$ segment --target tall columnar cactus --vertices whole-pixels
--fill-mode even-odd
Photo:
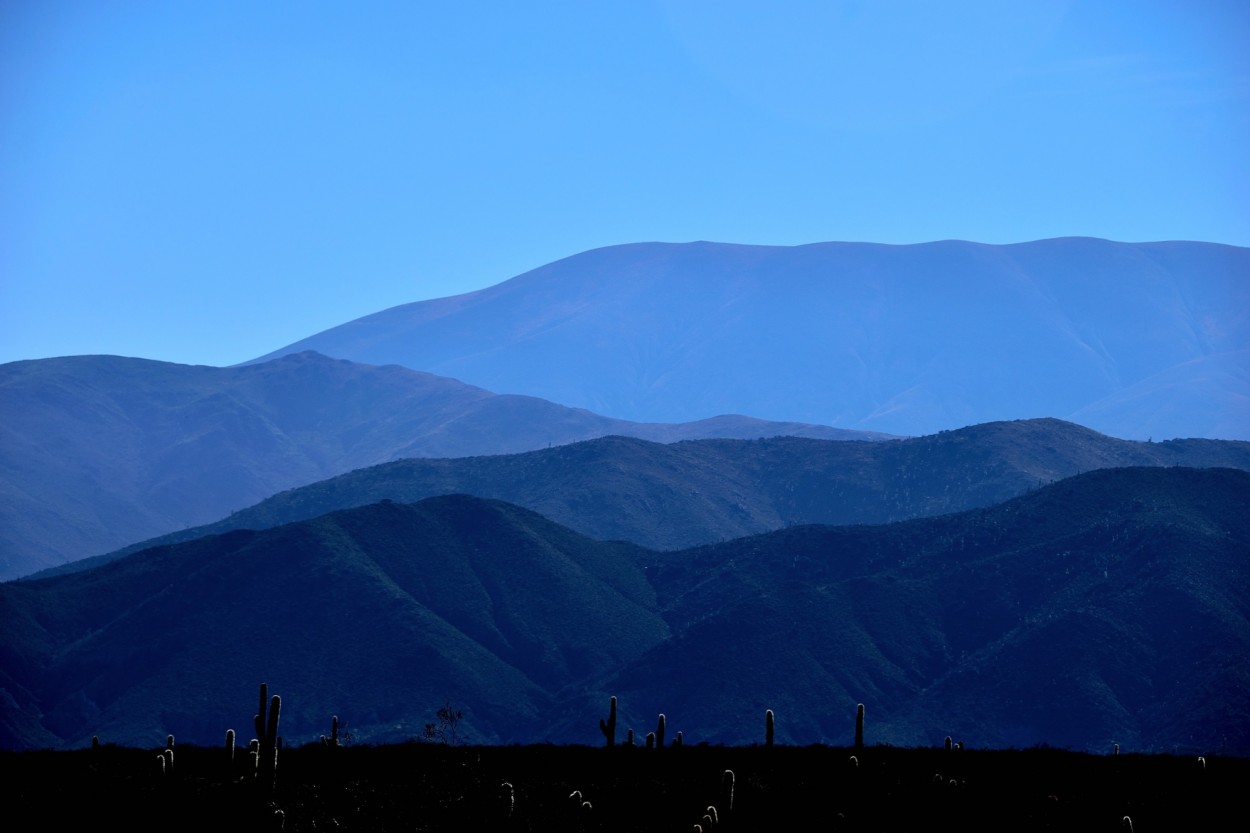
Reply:
[[[278,729],[281,705],[281,697],[275,694],[267,703],[267,683],[260,684],[259,709],[254,719],[258,742],[257,777],[262,789],[268,792],[272,791],[276,776]]]
[[[768,709],[765,716],[766,728],[765,746],[770,747],[774,746],[774,739],[775,719],[773,711]]]
[[[726,812],[732,812],[733,808],[735,778],[734,771],[726,769],[722,776],[720,799],[720,806]]]
[[[606,721],[601,718],[599,722],[600,728],[605,737],[607,747],[614,747],[615,743],[616,724],[617,714],[617,698],[613,695],[610,699],[610,710],[608,719]]]
[[[329,737],[322,735],[320,739],[323,745],[329,748],[335,748],[340,746],[339,735],[339,720],[336,714],[332,718],[331,734]]]
[[[865,709],[864,704],[860,703],[857,707],[855,730],[855,749],[863,749],[864,733],[864,719]]]
[[[228,754],[228,759],[231,764],[235,758],[236,738],[235,731],[232,729],[228,729],[225,738],[226,747]]]
[[[666,722],[665,714],[660,713],[658,717],[657,727],[655,735],[656,737],[656,748],[663,748],[665,740]]]

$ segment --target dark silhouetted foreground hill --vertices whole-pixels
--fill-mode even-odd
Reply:
[[[196,367],[107,356],[86,356],[10,363],[0,368],[0,577],[11,578],[191,526],[210,522],[280,491],[358,468],[404,457],[515,453],[614,433],[665,441],[713,436],[752,437],[787,433],[830,438],[869,438],[863,434],[821,426],[776,424],[731,415],[687,425],[637,425],[523,396],[499,396],[455,381],[397,367],[369,367],[308,353],[241,368]]]
[[[0,585],[0,678],[3,746],[81,744],[94,735],[141,746],[172,732],[185,742],[217,743],[261,678],[284,696],[283,733],[291,743],[319,736],[336,713],[368,740],[413,738],[445,701],[464,709],[466,737],[487,742],[566,741],[597,744],[609,694],[620,696],[619,731],[650,732],[660,711],[688,742],[758,742],[765,708],[777,711],[779,741],[846,743],[857,701],[867,704],[873,739],[899,744],[933,744],[949,733],[973,746],[1054,744],[1078,748],[1250,753],[1250,717],[1245,708],[1250,652],[1250,473],[1228,469],[1130,468],[1087,472],[988,509],[880,526],[804,526],[690,550],[664,553],[592,541],[521,508],[462,495],[356,508],[260,532],[239,531],[141,552],[84,573]]]
[[[980,425],[926,437],[871,443],[854,443],[785,437],[751,441],[701,440],[666,445],[615,436],[517,455],[448,459],[409,459],[371,467],[277,495],[214,524],[183,531],[59,569],[82,569],[145,547],[240,529],[262,529],[384,499],[409,502],[440,494],[467,493],[517,503],[595,539],[628,541],[659,550],[713,543],[799,524],[882,523],[992,505],[1047,483],[1093,469],[1141,465],[1250,468],[1250,442],[1193,439],[1151,443],[1118,440],[1060,420],[1044,419]]]
[[[1064,238],[1009,245],[947,241],[901,246],[860,243],[824,243],[791,247],[642,243],[597,249],[557,261],[478,292],[391,308],[306,338],[267,357],[307,350],[373,364],[394,363],[452,377],[496,391],[527,394],[636,421],[681,421],[727,412],[916,436],[981,422],[1049,415],[1069,419],[1114,436],[1133,439],[1189,437],[1250,438],[1250,249],[1195,242],[1122,243],[1086,238]]]

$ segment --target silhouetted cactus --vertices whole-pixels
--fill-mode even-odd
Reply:
[[[175,746],[175,738],[173,734],[168,734],[166,741],[166,747],[164,748],[171,749]]]
[[[504,781],[501,784],[500,794],[503,801],[504,814],[505,818],[510,818],[513,814],[515,810],[515,789],[511,782]]]
[[[944,748],[946,752],[952,752],[952,739],[950,736],[946,736],[944,742]]]
[[[617,698],[613,695],[610,699],[610,710],[608,719],[606,721],[601,718],[599,722],[600,728],[605,737],[607,747],[614,747],[615,743],[616,724],[617,714]]]
[[[655,748],[656,737],[654,732],[649,732],[646,737],[645,742],[645,748],[650,749]]]
[[[627,730],[626,741],[626,745],[630,747],[634,747],[635,745],[634,731],[631,727]]]
[[[733,808],[734,796],[735,775],[732,770],[726,769],[722,776],[720,802],[721,807],[727,812],[732,812]]]
[[[678,731],[675,736],[673,745],[676,747],[680,747],[683,746],[683,731]]]
[[[225,741],[229,762],[233,763],[235,757],[236,741],[235,731],[232,729],[228,729],[225,736]]]
[[[257,734],[257,778],[262,790],[268,793],[273,790],[275,781],[278,747],[278,728],[280,716],[281,700],[280,696],[275,694],[268,702],[268,708],[266,707],[267,693],[267,683],[260,684],[259,709],[254,718],[255,727]]]
[[[766,730],[765,743],[766,747],[772,747],[774,744],[774,739],[775,719],[773,710],[768,709],[765,716]]]
[[[656,748],[662,748],[665,742],[666,720],[665,716],[662,712],[658,717],[657,728],[655,734],[655,742]]]
[[[320,738],[321,742],[325,747],[335,748],[340,745],[339,736],[339,720],[336,714],[332,718],[331,735],[328,737],[323,734]]]
[[[856,749],[862,749],[864,741],[864,723],[865,709],[864,704],[860,703],[857,707],[855,730],[855,740],[854,744]]]

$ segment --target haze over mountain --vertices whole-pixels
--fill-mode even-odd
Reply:
[[[768,423],[745,417],[727,416],[686,425],[638,425],[524,396],[500,396],[458,382],[399,367],[369,367],[308,353],[247,367],[211,368],[106,356],[88,356],[16,362],[0,366],[0,581],[176,530],[210,522],[282,490],[362,467],[404,457],[472,455],[524,451],[613,433],[667,441],[711,436],[754,437],[787,433],[820,437],[865,438],[869,435],[822,426]]]
[[[397,364],[444,375],[500,392],[522,393],[635,421],[684,421],[730,412],[915,436],[995,420],[1048,416],[1070,418],[1110,435],[1133,439],[1188,437],[1250,439],[1250,249],[1196,242],[1121,243],[1087,238],[1062,238],[1006,246],[950,241],[903,246],[835,242],[792,247],[644,243],[597,249],[557,261],[481,291],[387,309],[303,339],[264,358],[305,350],[372,364]]]
[[[621,696],[620,727],[648,731],[661,710],[689,742],[758,743],[765,707],[777,711],[779,741],[848,743],[855,702],[869,704],[869,743],[934,744],[950,733],[974,746],[1050,744],[1105,751],[1115,741],[1128,750],[1249,753],[1250,611],[1244,591],[1250,580],[1250,473],[1226,469],[1126,468],[1085,473],[988,509],[882,526],[805,526],[670,554],[592,541],[517,506],[460,495],[359,507],[260,532],[238,531],[138,553],[91,571],[0,586],[0,745],[81,745],[91,738],[148,746],[173,733],[184,743],[218,744],[226,728],[246,726],[261,679],[283,697],[283,734],[289,744],[314,740],[338,713],[363,741],[411,739],[444,701],[464,709],[466,736],[478,742],[544,741],[598,743],[597,723],[611,694]]]
[[[985,424],[919,438],[869,443],[786,437],[751,440],[700,440],[661,444],[633,438],[609,437],[516,455],[445,459],[406,459],[354,471],[325,481],[283,492],[211,524],[181,531],[57,568],[60,572],[86,568],[140,549],[240,529],[264,529],[386,499],[404,502],[459,492],[516,503],[594,539],[629,541],[653,549],[673,549],[723,541],[794,525],[882,523],[993,505],[1053,481],[1093,469],[1134,466],[1230,467],[1250,471],[1250,442],[1194,439],[1149,443],[1114,439],[1071,423],[1046,419]]]

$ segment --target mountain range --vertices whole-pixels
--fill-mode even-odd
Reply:
[[[664,441],[705,437],[752,437],[788,434],[813,437],[875,439],[880,436],[822,426],[767,422],[740,416],[724,416],[682,425],[634,424],[524,396],[501,396],[448,379],[399,367],[372,367],[307,353],[235,369],[193,366],[107,356],[87,356],[9,363],[0,370],[0,581],[104,552],[158,535],[217,520],[280,491],[397,458],[497,454],[542,448],[613,433]]]
[[[520,454],[448,459],[405,459],[366,468],[281,493],[211,524],[186,529],[37,574],[84,569],[143,548],[241,529],[262,529],[387,499],[406,503],[443,494],[465,493],[517,503],[594,539],[630,541],[649,548],[667,550],[723,541],[800,524],[872,524],[942,514],[998,503],[1050,482],[1093,469],[1135,466],[1229,467],[1250,471],[1250,442],[1191,439],[1152,443],[1118,440],[1061,420],[1039,419],[978,425],[925,437],[876,442],[848,442],[786,436],[751,440],[692,440],[666,444],[615,436]]]
[[[629,420],[674,422],[730,412],[902,435],[921,435],[983,422],[1053,415],[1126,439],[1193,437],[1250,439],[1250,249],[1195,242],[1122,243],[1088,238],[1061,238],[1005,246],[949,241],[900,246],[859,243],[824,243],[791,247],[642,243],[598,249],[563,259],[477,292],[390,308],[301,340],[264,358],[307,350],[370,364],[396,364],[444,375],[498,392],[527,394]]]
[[[0,365],[0,581],[0,600],[0,747],[74,746],[91,737],[145,746],[171,733],[190,743],[218,743],[226,727],[247,728],[260,680],[284,695],[284,725],[292,742],[317,737],[337,712],[364,741],[411,739],[444,703],[463,708],[473,742],[595,742],[608,695],[620,696],[622,723],[645,733],[662,710],[690,742],[755,743],[765,708],[776,711],[781,743],[844,743],[857,701],[870,705],[876,742],[930,745],[949,733],[973,745],[1250,753],[1250,610],[1245,597],[1250,542],[1250,250],[1202,243],[1120,243],[1071,237],[1002,247],[951,241],[910,246],[834,243],[795,247],[641,243],[585,252],[474,293],[383,310],[234,368],[193,367],[102,355]]]
[[[1048,744],[1084,749],[1249,754],[1250,606],[1243,591],[1250,581],[1250,473],[1232,469],[1151,468],[1102,469],[1059,481],[993,507],[885,525],[801,526],[687,550],[661,553],[626,543],[599,543],[514,505],[456,494],[409,504],[381,502],[261,531],[237,531],[139,552],[92,570],[52,578],[0,584],[0,743],[7,747],[80,745],[92,737],[133,745],[158,744],[171,732],[183,743],[219,744],[227,727],[247,731],[259,680],[282,696],[284,737],[297,744],[325,733],[333,713],[369,742],[414,737],[444,702],[464,710],[465,735],[474,742],[597,742],[609,694],[620,697],[620,724],[645,734],[661,711],[689,743],[759,743],[765,708],[776,711],[779,743],[848,743],[856,702],[868,704],[869,743],[933,744],[950,734],[974,747]]]

